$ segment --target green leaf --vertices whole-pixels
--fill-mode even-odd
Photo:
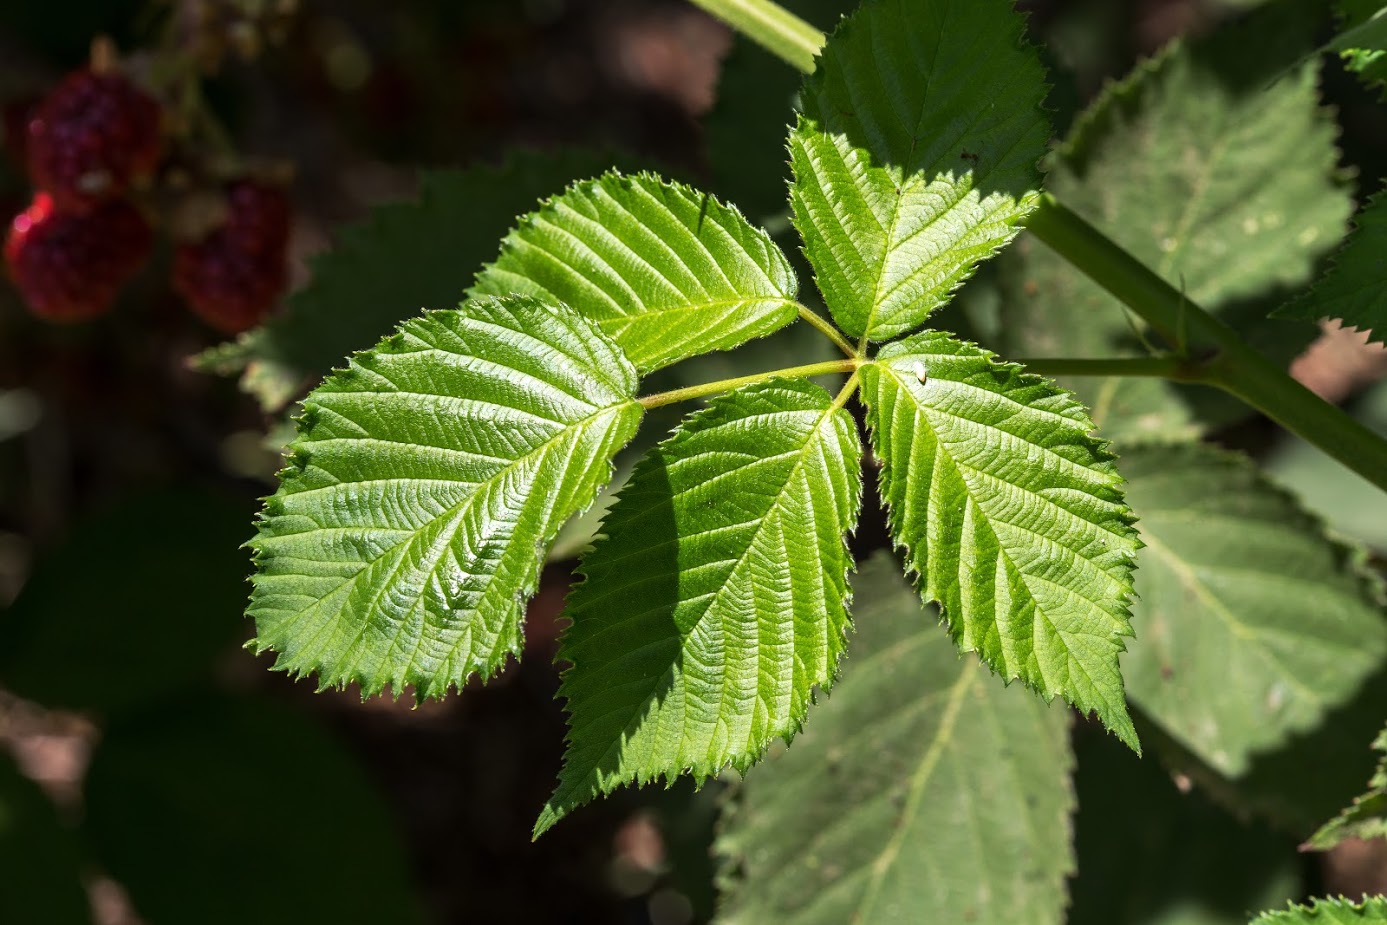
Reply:
[[[1270,484],[1250,460],[1203,444],[1133,449],[1123,455],[1123,474],[1129,479],[1128,499],[1141,514],[1140,597],[1134,608],[1142,632],[1121,661],[1129,695],[1149,717],[1221,774],[1236,778],[1249,770],[1254,754],[1266,752],[1319,725],[1328,710],[1351,699],[1387,654],[1387,624],[1380,613],[1380,589],[1365,576],[1360,553],[1325,536],[1322,524],[1282,490]]]
[[[1249,911],[1281,904],[1303,896],[1294,839],[1257,824],[1244,824],[1218,808],[1201,791],[1182,792],[1158,762],[1149,756],[1141,760],[1107,736],[1076,735],[1078,812],[1074,826],[1079,871],[1071,884],[1072,901],[1066,925],[1245,925]]]
[[[962,659],[920,605],[889,556],[879,553],[856,577],[856,634],[841,679],[806,731],[783,753],[775,754],[745,780],[740,800],[729,811],[718,846],[727,867],[721,923],[864,923],[964,922],[1057,925],[1064,921],[1065,876],[1074,870],[1068,819],[1073,806],[1067,713],[996,683],[972,660]]]
[[[1352,205],[1339,173],[1333,115],[1320,108],[1314,59],[1292,69],[1278,82],[1272,78],[1303,53],[1316,27],[1314,4],[1278,3],[1193,45],[1178,43],[1107,90],[1077,122],[1070,137],[1050,163],[1046,186],[1060,199],[1202,307],[1215,314],[1270,357],[1288,363],[1318,332],[1315,326],[1267,319],[1268,312],[1313,279],[1318,261],[1340,241]],[[1077,357],[1146,356],[1151,338],[1116,299],[1033,239],[1025,235],[1001,260],[1007,287],[1003,298],[1005,342],[995,345],[1004,355]],[[1094,419],[1108,437],[1185,436],[1240,419],[1251,413],[1243,403],[1213,390],[1149,378],[1061,378],[1092,409]]]
[[[850,336],[882,341],[918,327],[984,260],[1016,236],[1019,221],[1033,208],[1040,181],[1037,162],[1045,154],[1050,128],[1041,107],[1046,94],[1045,74],[1033,49],[1023,41],[1023,20],[1008,0],[944,0],[924,5],[903,0],[873,0],[843,22],[827,43],[803,94],[804,114],[789,136],[794,179],[790,193],[795,221],[833,317]]]
[[[42,923],[46,925],[91,925],[92,920],[88,898],[82,884],[84,860],[75,834],[62,825],[52,802],[33,781],[22,775],[5,754],[0,754],[0,869],[6,872],[4,886],[0,891],[0,920],[9,923]]]
[[[125,887],[141,921],[150,925],[183,925],[193,918],[201,925],[297,925],[316,921],[355,925],[420,925],[424,920],[394,820],[358,762],[317,724],[272,702],[210,696],[162,706],[108,728],[97,747],[84,785],[84,832],[104,867]]]
[[[590,176],[610,166],[612,157],[585,152],[567,152],[555,155],[523,152],[511,155],[504,166],[422,172],[417,199],[379,206],[365,221],[342,228],[334,248],[311,262],[312,281],[288,299],[283,311],[235,342],[203,354],[203,367],[226,375],[244,368],[241,387],[258,398],[268,411],[278,409],[331,371],[347,355],[371,345],[423,308],[455,307],[475,273],[491,256],[517,215],[533,208],[536,201],[580,177]]]
[[[1328,49],[1339,52],[1347,69],[1356,73],[1366,86],[1387,89],[1387,6],[1382,5],[1381,0],[1338,0],[1336,7],[1343,21],[1344,30],[1327,44]]]
[[[1355,217],[1355,228],[1334,257],[1331,268],[1311,289],[1276,312],[1279,316],[1311,320],[1324,317],[1342,319],[1345,325],[1370,333],[1369,342],[1387,343],[1387,191],[1379,190]]]
[[[1306,847],[1317,850],[1327,850],[1350,838],[1366,839],[1387,838],[1387,726],[1374,742],[1373,748],[1384,754],[1369,785],[1370,789],[1358,798],[1337,817],[1324,825],[1308,841]]]
[[[183,485],[133,494],[78,524],[61,543],[41,555],[15,603],[0,615],[0,679],[11,692],[54,708],[117,713],[163,699],[206,677],[217,659],[247,637],[243,617],[249,558],[241,547],[250,531],[251,501]]]
[[[1342,898],[1313,899],[1310,906],[1290,906],[1287,910],[1266,912],[1254,919],[1252,925],[1380,925],[1387,922],[1387,897],[1365,897],[1359,905]]]
[[[579,182],[523,219],[505,239],[499,258],[483,270],[469,295],[501,295],[514,292],[568,304],[596,323],[621,348],[640,371],[647,372],[700,353],[730,348],[783,327],[797,318],[796,280],[788,261],[765,232],[752,227],[737,210],[691,188],[647,174],[630,177],[612,171],[597,179]]]
[[[1092,427],[1083,408],[1066,392],[1015,365],[996,362],[992,354],[938,332],[928,331],[882,348],[875,363],[863,367],[863,396],[876,452],[882,462],[881,495],[889,506],[894,542],[906,548],[924,600],[939,602],[953,639],[1006,678],[1020,678],[1046,698],[1059,694],[1085,712],[1093,711],[1124,743],[1139,748],[1124,701],[1117,656],[1131,630],[1128,618],[1133,562],[1139,541],[1121,491],[1121,481],[1105,444],[1089,435]]]
[[[534,827],[537,836],[579,805],[629,782],[643,784],[689,772],[698,784],[729,764],[744,770],[760,757],[775,737],[790,738],[802,725],[816,685],[825,687],[833,680],[848,630],[848,554],[844,539],[855,524],[860,502],[860,446],[853,418],[817,386],[803,381],[777,380],[740,389],[714,401],[640,462],[602,527],[607,536],[582,561],[583,582],[572,593],[566,613],[573,622],[564,635],[557,658],[571,662],[560,687],[570,715],[569,745],[558,787]]]
[[[440,696],[475,673],[489,678],[520,645],[524,604],[534,590],[546,549],[564,520],[587,507],[611,474],[611,457],[633,436],[641,417],[634,369],[613,344],[577,312],[526,297],[470,300],[458,311],[433,312],[411,322],[329,378],[306,399],[281,486],[267,502],[254,546],[258,568],[250,610],[257,623],[256,649],[279,652],[277,667],[298,674],[317,672],[321,687],[359,682],[364,695],[413,684],[419,697]]]

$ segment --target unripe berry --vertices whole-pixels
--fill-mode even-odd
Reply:
[[[82,69],[69,75],[40,102],[28,124],[27,159],[30,176],[37,187],[51,193],[59,207],[69,211],[83,210],[124,193],[133,181],[150,176],[159,164],[163,149],[160,105],[118,72],[97,73]]]
[[[126,200],[112,200],[83,213],[59,211],[52,196],[45,192],[37,193],[30,207],[13,219],[3,252],[11,277],[33,315],[52,321],[73,322],[87,320],[103,314],[114,301],[120,288],[138,271],[148,257],[154,240],[151,230],[138,210]]]
[[[198,242],[178,246],[175,256],[172,285],[201,319],[225,334],[237,334],[254,326],[274,307],[288,283],[287,250],[290,227],[290,207],[283,191],[249,181],[240,181],[227,189],[228,215],[224,223]]]

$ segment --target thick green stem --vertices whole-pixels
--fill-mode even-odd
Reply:
[[[770,0],[691,0],[697,5],[756,42],[797,69],[806,73],[813,72],[815,57],[826,40],[822,32]]]
[[[655,394],[639,399],[639,403],[647,410],[720,393],[773,378],[806,378],[819,375],[855,372],[862,364],[861,359],[851,358],[772,370],[750,375],[711,382]]]
[[[1382,489],[1387,491],[1387,441],[1363,426],[1339,408],[1324,401],[1242,341],[1232,329],[1207,312],[1047,193],[1027,221],[1027,227],[1036,237],[1133,310],[1169,343],[1180,345],[1187,356],[1208,358],[1189,367],[1196,374],[1186,380],[1216,386],[1232,393]]]

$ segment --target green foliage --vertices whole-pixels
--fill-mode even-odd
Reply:
[[[1128,612],[1137,539],[1113,461],[1104,444],[1089,435],[1092,427],[1082,406],[1048,381],[994,361],[992,354],[937,332],[926,332],[883,347],[876,363],[863,369],[863,394],[876,451],[882,462],[881,495],[890,508],[892,537],[907,550],[925,600],[940,602],[953,639],[1008,679],[1019,677],[1047,698],[1060,694],[1085,712],[1094,711],[1124,742],[1137,749],[1137,739],[1125,706],[1117,663],[1123,636],[1131,636]]]
[[[210,491],[185,486],[135,494],[79,524],[70,536],[39,559],[14,606],[0,615],[0,680],[13,693],[52,707],[115,714],[156,702],[203,678],[214,660],[246,637],[242,619],[249,558],[240,547],[248,535],[249,505]],[[190,510],[197,517],[180,520]]]
[[[422,173],[416,199],[379,206],[366,220],[343,229],[334,248],[312,262],[312,282],[289,298],[284,310],[234,343],[210,351],[202,358],[205,366],[224,373],[244,369],[241,385],[269,410],[279,409],[342,362],[342,357],[373,344],[422,308],[446,308],[456,305],[476,270],[495,254],[496,246],[517,215],[568,182],[606,170],[612,158],[591,153],[568,152],[560,155],[514,153],[504,166]]]
[[[526,297],[471,300],[458,310],[433,312],[411,322],[329,378],[307,398],[280,488],[267,502],[254,545],[257,569],[250,613],[257,623],[256,649],[278,651],[277,667],[298,674],[317,672],[321,686],[358,682],[364,695],[413,684],[419,697],[440,696],[475,673],[490,677],[520,645],[524,604],[535,589],[545,550],[564,521],[588,506],[611,473],[611,456],[632,437],[641,417],[634,369],[605,334],[573,311]]]
[[[1106,90],[1082,116],[1049,165],[1046,188],[1203,308],[1211,311],[1277,360],[1288,361],[1316,334],[1313,326],[1265,318],[1269,311],[1313,278],[1317,261],[1338,243],[1350,210],[1348,191],[1339,180],[1333,120],[1320,106],[1316,90],[1317,62],[1309,59],[1278,80],[1273,78],[1303,51],[1314,26],[1312,5],[1280,3],[1198,43],[1179,42]],[[1122,304],[1058,255],[1026,237],[1004,257],[1003,350],[1034,356],[1140,356],[1149,352]],[[1224,396],[1155,379],[1129,378],[1060,379],[1092,408],[1094,419],[1109,437],[1183,436],[1245,416],[1247,408]]]
[[[1157,761],[1139,758],[1106,737],[1080,734],[1076,737],[1077,769],[1075,780],[1078,810],[1074,825],[1079,870],[1071,885],[1072,896],[1067,925],[1245,925],[1249,911],[1285,903],[1302,895],[1293,839],[1271,831],[1263,825],[1243,824],[1218,808],[1201,792],[1182,793]]]
[[[1366,85],[1382,89],[1387,87],[1387,7],[1378,0],[1337,0],[1336,6],[1340,14],[1343,31],[1328,44],[1328,48],[1339,53],[1346,67],[1357,74]]]
[[[1057,925],[1064,921],[1065,877],[1074,867],[1067,820],[1074,803],[1068,777],[1072,762],[1065,714],[1018,690],[1003,688],[973,661],[960,658],[901,577],[892,558],[878,553],[856,577],[856,632],[840,683],[788,751],[773,756],[745,780],[717,846],[727,868],[721,923],[783,923],[1006,922],[1021,925]]]
[[[514,292],[572,306],[612,338],[640,372],[647,372],[700,353],[730,348],[789,324],[797,318],[796,281],[787,259],[765,233],[750,226],[740,212],[690,188],[646,174],[630,177],[610,172],[597,179],[580,182],[527,217],[505,238],[499,258],[483,270],[469,295],[504,295]]]
[[[1290,906],[1287,910],[1266,912],[1256,918],[1251,925],[1379,925],[1387,922],[1387,898],[1381,897],[1371,898],[1365,897],[1360,904],[1343,898],[1333,899],[1314,899],[1309,906]]]
[[[570,663],[560,691],[571,713],[569,747],[559,786],[536,825],[536,836],[577,805],[628,782],[644,783],[689,772],[698,783],[730,764],[744,771],[777,736],[788,739],[802,726],[815,687],[831,684],[846,642],[849,558],[844,539],[857,520],[861,485],[861,449],[853,419],[824,390],[803,381],[777,380],[741,389],[713,402],[641,461],[602,527],[607,535],[582,561],[583,582],[570,597],[566,613],[572,620],[557,657]]]
[[[1122,461],[1130,501],[1141,514],[1140,595],[1133,615],[1142,632],[1121,663],[1129,694],[1145,713],[1220,774],[1235,778],[1249,771],[1253,755],[1273,749],[1323,721],[1327,711],[1351,699],[1387,655],[1387,624],[1381,613],[1381,587],[1368,577],[1360,552],[1326,536],[1322,525],[1285,492],[1269,483],[1248,458],[1197,445],[1143,447],[1126,452]]]
[[[1327,850],[1350,838],[1366,839],[1375,838],[1387,838],[1387,728],[1384,729],[1372,746],[1384,755],[1369,784],[1370,790],[1355,799],[1352,805],[1346,808],[1335,818],[1321,827],[1307,843],[1308,847],[1319,850]]]
[[[1323,318],[1341,319],[1345,325],[1369,332],[1371,341],[1387,344],[1387,192],[1378,191],[1355,217],[1355,228],[1335,256],[1332,267],[1312,288],[1278,311],[1277,315],[1308,320]]]
[[[918,327],[985,259],[1014,237],[1041,184],[1036,163],[1044,153],[1050,129],[1041,107],[1046,91],[1044,74],[1034,50],[1022,41],[1022,22],[1006,0],[947,0],[922,6],[901,0],[872,0],[835,30],[802,94],[804,113],[790,135],[793,215],[832,317],[850,337],[884,341]]]
[[[351,925],[385,922],[418,925],[424,920],[408,879],[405,857],[384,804],[351,756],[314,724],[295,713],[269,703],[206,696],[133,717],[109,728],[93,756],[84,787],[84,834],[107,868],[126,888],[142,922],[152,925],[183,925],[193,911],[202,925],[295,925],[319,919]]]

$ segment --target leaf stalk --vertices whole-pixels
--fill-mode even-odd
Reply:
[[[815,58],[825,41],[824,33],[771,0],[691,0],[698,6],[765,48],[800,71],[810,73],[815,67]]]
[[[864,362],[858,357],[841,360],[829,361],[767,371],[751,375],[715,381],[654,394],[638,399],[639,404],[647,410],[720,393],[773,378],[806,378],[814,376],[838,373],[855,373]]]

